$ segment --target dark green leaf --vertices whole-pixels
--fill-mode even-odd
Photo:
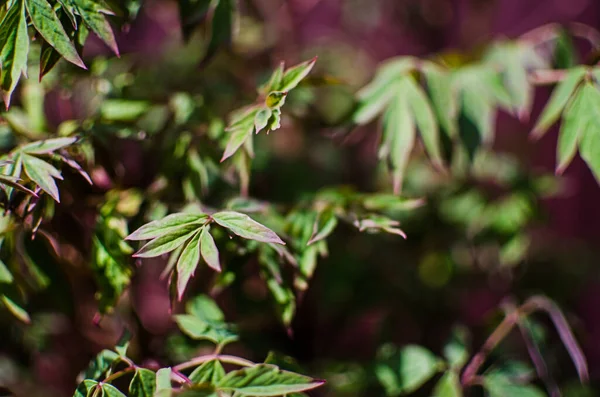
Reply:
[[[236,4],[235,0],[216,0],[211,3],[211,5],[215,5],[212,13],[212,17],[209,23],[210,39],[204,57],[203,63],[207,62],[216,53],[220,46],[224,45],[228,46],[231,42],[234,23],[234,14],[236,11]]]
[[[296,87],[300,82],[303,79],[308,75],[316,62],[317,58],[316,57],[312,59],[299,64],[287,69],[284,74],[280,85],[278,88],[279,91],[287,92]]]
[[[127,397],[115,387],[110,384],[106,383],[102,383],[102,387],[103,395],[105,397]]]
[[[87,369],[83,372],[82,377],[85,379],[100,379],[103,374],[108,370],[115,361],[119,359],[119,355],[115,352],[110,350],[105,349],[100,352],[90,363]]]
[[[92,395],[93,391],[97,386],[98,382],[88,379],[84,379],[79,385],[76,390],[74,394],[74,397],[88,397]]]
[[[27,64],[27,58],[29,50],[29,38],[27,32],[27,24],[25,10],[24,0],[14,0],[0,24],[0,44],[2,47],[0,51],[0,62],[1,68],[0,81],[0,85],[3,91],[3,97],[6,108],[8,109],[13,91],[14,91],[21,76],[26,74]]]
[[[217,389],[246,396],[262,397],[277,396],[310,390],[322,385],[324,381],[314,379],[306,376],[291,372],[281,370],[276,366],[268,364],[259,364],[252,367],[245,368],[228,373],[225,377],[221,379],[217,385]]]
[[[207,227],[202,230],[200,237],[200,241],[201,253],[202,257],[208,266],[218,272],[221,272],[221,268],[219,258],[219,252],[217,247],[212,236],[209,231],[210,229]]]
[[[49,44],[61,55],[68,61],[82,68],[86,68],[70,38],[67,34],[55,12],[51,5],[45,0],[26,0],[27,11],[35,28],[48,44]]]
[[[181,300],[185,291],[185,289],[190,279],[194,274],[200,259],[200,239],[201,233],[200,231],[196,231],[192,238],[188,241],[180,255],[177,264],[177,288],[178,298]]]
[[[212,216],[215,222],[221,226],[228,229],[235,234],[243,238],[268,243],[275,243],[285,245],[285,243],[271,230],[257,222],[251,219],[248,215],[232,211],[225,211],[217,213]]]
[[[110,24],[104,14],[105,11],[99,2],[92,0],[64,0],[65,3],[70,5],[71,8],[75,8],[88,28],[96,34],[115,54],[119,55],[119,50]]]
[[[138,368],[135,372],[130,384],[129,389],[129,397],[154,397],[156,386],[156,374],[152,371],[142,368]]]

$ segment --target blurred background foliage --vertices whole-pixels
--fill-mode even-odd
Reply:
[[[538,143],[527,139],[551,89],[535,87],[531,121],[499,111],[494,144],[475,153],[468,166],[455,159],[445,172],[431,165],[423,148],[416,146],[404,175],[402,200],[394,199],[387,169],[377,160],[378,124],[354,125],[355,93],[370,81],[381,61],[394,56],[443,57],[448,63],[477,58],[495,39],[512,39],[547,23],[568,25],[577,22],[600,28],[600,4],[591,0],[257,0],[239,1],[239,13],[198,27],[197,15],[172,1],[147,0],[109,3],[118,14],[111,18],[120,52],[118,59],[94,34],[88,37],[82,57],[89,70],[81,70],[63,60],[38,83],[39,47],[31,46],[29,69],[0,124],[0,147],[6,153],[22,142],[79,132],[85,139],[68,153],[91,175],[92,186],[76,170],[63,168],[59,205],[44,195],[23,227],[6,216],[0,224],[4,238],[0,259],[18,270],[25,282],[27,315],[16,305],[12,311],[30,324],[15,322],[9,311],[0,311],[0,383],[22,396],[59,396],[72,394],[77,375],[97,352],[115,345],[126,327],[134,334],[129,354],[148,368],[177,364],[207,350],[205,346],[180,333],[170,314],[183,312],[183,304],[172,300],[167,278],[161,277],[169,258],[131,260],[132,247],[122,240],[127,232],[185,206],[242,209],[291,240],[288,247],[299,263],[280,266],[271,251],[251,243],[241,246],[216,233],[226,271],[219,274],[200,268],[188,288],[188,297],[201,292],[213,295],[230,321],[238,324],[243,342],[228,346],[228,351],[259,361],[269,356],[281,365],[328,381],[311,396],[377,396],[418,390],[415,395],[444,395],[439,384],[452,383],[467,360],[459,355],[475,354],[509,309],[538,294],[551,298],[563,311],[589,363],[590,386],[581,386],[569,350],[547,316],[535,314],[522,327],[539,350],[547,368],[547,379],[536,380],[529,352],[531,344],[515,330],[493,351],[485,365],[488,392],[493,396],[530,395],[559,387],[565,396],[594,396],[600,388],[600,333],[597,207],[600,191],[592,174],[578,156],[561,178],[553,175],[557,128]],[[282,60],[289,66],[319,56],[312,73],[286,97],[279,130],[255,136],[251,173],[242,157],[218,164],[228,139],[225,133],[228,113],[257,99],[256,87],[265,83]],[[589,62],[590,43],[561,32],[552,57],[557,69]],[[424,362],[424,373],[411,374],[414,385],[393,377],[404,376],[402,360]],[[314,221],[336,229],[325,239],[306,246]],[[538,391],[507,391],[502,382],[509,377],[534,382]],[[360,233],[361,225],[348,214],[371,216],[362,229],[389,233]],[[251,199],[237,198],[245,177]],[[221,35],[224,26],[233,28],[230,46]],[[39,226],[37,237],[32,241],[28,231]],[[101,245],[110,255],[97,254]],[[103,314],[120,297],[113,311]],[[452,353],[453,339],[461,346]],[[475,387],[469,395],[484,393]]]

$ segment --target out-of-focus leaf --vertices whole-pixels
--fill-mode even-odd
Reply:
[[[570,69],[564,79],[558,84],[539,118],[534,128],[532,133],[534,137],[539,138],[546,132],[549,127],[557,121],[566,105],[567,105],[573,94],[587,72],[587,67],[580,66]]]
[[[317,59],[316,57],[312,59],[307,61],[306,61],[287,69],[284,74],[281,83],[277,90],[286,92],[291,90],[297,86],[300,82],[303,79],[309,74],[313,67]]]
[[[0,52],[0,63],[2,71],[0,75],[0,85],[3,91],[3,99],[7,110],[10,104],[12,94],[15,89],[22,74],[26,76],[27,58],[29,50],[29,39],[27,31],[27,25],[24,0],[14,0],[0,24],[0,45],[2,46]]]
[[[210,3],[215,6],[212,11],[212,17],[209,23],[210,39],[205,53],[203,62],[207,62],[216,53],[220,46],[225,45],[230,45],[232,38],[234,23],[234,15],[236,11],[236,4],[235,0],[216,0]]]
[[[238,336],[229,325],[224,322],[224,315],[214,301],[206,296],[200,295],[188,303],[186,307],[187,314],[175,316],[175,320],[182,331],[191,338],[201,340],[208,340],[216,344],[223,345],[237,340]]]
[[[280,88],[284,72],[284,62],[281,62],[272,74],[269,80],[263,86],[259,88],[259,93],[265,95],[272,91],[280,91]]]
[[[269,93],[265,101],[266,106],[271,109],[280,108],[285,102],[285,100],[287,96],[287,92],[281,91],[274,91]]]
[[[106,120],[113,121],[129,122],[137,119],[150,109],[150,103],[146,101],[121,99],[107,99],[102,102],[100,110],[101,117]]]
[[[37,141],[24,145],[19,148],[20,151],[29,154],[34,154],[38,155],[43,154],[48,154],[71,145],[76,142],[78,138],[74,137],[69,137],[65,138],[59,138],[49,139]]]
[[[534,386],[528,385],[521,385],[512,381],[504,376],[499,374],[490,374],[484,378],[484,386],[490,395],[490,397],[505,397],[509,396],[514,397],[540,397],[544,396],[544,393]]]
[[[359,101],[358,106],[353,115],[353,121],[359,125],[363,125],[370,122],[386,108],[394,96],[399,91],[400,87],[393,82],[389,82],[388,84],[382,85],[375,90],[368,90],[369,95],[358,93]]]
[[[192,382],[197,383],[209,383],[214,385],[222,379],[226,374],[224,369],[220,361],[216,360],[211,360],[204,363],[198,367],[191,373],[189,377]]]
[[[95,358],[91,361],[86,370],[82,373],[81,377],[84,379],[98,379],[112,366],[115,361],[119,359],[119,355],[115,352],[110,350],[105,349],[98,353]]]
[[[222,271],[219,259],[219,252],[217,247],[212,236],[209,231],[209,227],[204,227],[200,235],[200,248],[202,257],[208,266],[218,272]]]
[[[230,137],[228,141],[224,152],[222,157],[220,161],[222,162],[233,155],[244,143],[248,139],[250,138],[255,127],[253,123],[233,130],[230,133]]]
[[[216,223],[237,235],[243,238],[268,243],[275,243],[285,245],[285,243],[271,230],[250,218],[248,215],[232,211],[223,211],[217,213],[212,216]]]
[[[276,366],[268,364],[259,364],[254,366],[230,372],[218,382],[217,389],[227,392],[231,392],[246,396],[262,396],[266,397],[273,396],[279,396],[292,393],[305,391],[313,389],[322,385],[325,381],[318,380],[302,375],[291,372],[281,370]]]
[[[129,397],[154,397],[156,386],[156,374],[152,371],[142,368],[138,368],[135,372],[130,384],[129,389]]]
[[[119,50],[111,27],[105,15],[106,10],[101,3],[93,0],[63,0],[63,2],[73,9],[77,10],[77,12],[81,17],[86,26],[93,32],[117,55],[119,55]]]
[[[447,371],[438,382],[435,387],[433,393],[433,397],[462,397],[462,390],[457,373],[451,371]]]
[[[168,368],[162,368],[156,372],[156,391],[154,397],[170,397],[172,394],[171,375],[172,371],[170,367]]]
[[[577,94],[578,97],[582,96],[581,102],[577,105],[579,109],[575,109],[576,103],[574,99],[572,107],[573,114],[571,116],[571,109],[566,110],[569,114],[565,114],[565,125],[568,117],[580,119],[577,125],[574,120],[570,125],[571,130],[578,126],[577,136],[584,134],[579,145],[581,156],[592,171],[598,181],[600,181],[600,118],[600,93],[596,87],[590,83],[586,83],[582,88],[581,94]],[[563,133],[561,128],[561,136]]]
[[[270,108],[265,108],[258,111],[255,116],[255,133],[258,133],[268,125],[268,122],[271,116],[272,112]]]
[[[0,299],[3,304],[13,315],[21,321],[28,324],[32,321],[29,315],[26,310],[19,305],[12,299],[7,296],[8,295],[1,294]]]
[[[45,0],[26,0],[25,2],[29,15],[34,26],[47,43],[51,45],[54,49],[68,61],[82,68],[86,68],[70,38],[67,34],[55,12],[51,5]]]
[[[449,340],[443,348],[443,353],[445,358],[453,370],[459,371],[466,363],[469,358],[469,352],[467,346],[467,342],[468,332],[466,328],[460,327],[456,327],[453,331]]]
[[[307,244],[309,245],[326,238],[331,234],[337,225],[338,221],[336,216],[333,210],[327,210],[319,213],[318,215],[313,228],[313,233],[308,243]]]
[[[209,10],[212,0],[182,0],[178,2],[180,19],[184,38],[187,40],[198,24],[204,20]]]
[[[456,118],[458,110],[458,106],[455,89],[453,87],[450,72],[446,72],[440,67],[429,64],[424,67],[424,71],[427,87],[434,110],[441,126],[451,138],[456,136]]]
[[[188,282],[195,272],[200,258],[200,237],[201,233],[200,231],[196,231],[192,238],[187,242],[181,254],[177,263],[177,288],[178,298],[181,300],[185,291]]]
[[[0,283],[12,283],[14,279],[11,273],[3,261],[0,260]]]

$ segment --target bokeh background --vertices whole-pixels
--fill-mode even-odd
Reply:
[[[581,343],[590,366],[592,388],[585,394],[576,394],[576,372],[555,331],[544,317],[536,318],[544,332],[544,353],[553,378],[572,395],[596,395],[600,387],[600,227],[600,188],[589,170],[578,157],[559,180],[553,178],[557,128],[537,143],[527,137],[551,89],[537,88],[532,121],[523,123],[501,112],[497,124],[495,152],[483,160],[477,178],[443,175],[433,170],[418,152],[411,163],[404,194],[427,199],[427,206],[401,215],[408,239],[360,235],[350,227],[341,227],[330,240],[330,256],[321,260],[289,331],[276,318],[265,287],[251,263],[239,265],[244,274],[217,298],[230,320],[242,326],[245,341],[231,351],[261,361],[271,348],[295,358],[308,373],[328,380],[328,385],[314,396],[382,396],[371,369],[380,345],[418,343],[438,353],[456,324],[469,328],[473,352],[478,348],[502,316],[498,306],[508,298],[518,302],[537,293],[548,296],[561,306]],[[600,29],[600,1],[584,0],[242,0],[239,32],[229,50],[220,53],[200,69],[201,37],[183,41],[176,2],[146,0],[136,21],[124,26],[117,36],[122,58],[116,61],[102,43],[91,36],[85,48],[85,60],[94,60],[91,74],[134,75],[133,95],[160,101],[171,91],[201,92],[219,103],[214,111],[223,116],[254,94],[255,83],[282,59],[291,64],[318,55],[315,75],[337,80],[335,85],[303,90],[294,98],[296,115],[304,121],[284,121],[282,129],[262,140],[254,171],[251,196],[286,203],[331,184],[347,184],[366,192],[390,187],[379,172],[376,157],[377,125],[354,129],[345,122],[354,105],[352,94],[372,77],[378,63],[395,55],[427,57],[442,53],[475,53],[495,39],[517,37],[544,24],[580,22]],[[95,321],[94,281],[83,267],[62,270],[61,283],[31,300],[35,320],[32,326],[19,326],[3,316],[0,328],[0,379],[20,380],[23,395],[66,396],[74,391],[76,375],[101,348],[113,346],[125,326],[134,330],[133,354],[146,365],[166,365],[198,352],[177,331],[171,319],[168,286],[159,277],[166,262],[157,258],[138,265],[131,287],[115,314]],[[93,169],[96,185],[88,196],[100,195],[114,187],[143,191],[156,176],[156,158],[138,140],[127,137],[108,141],[106,153],[98,153],[113,168]],[[67,82],[71,94],[66,95],[60,84],[49,92],[45,107],[48,123],[55,128],[64,120],[83,119],[94,111],[94,94],[82,73],[81,81]],[[55,228],[71,235],[62,252],[87,241],[96,215],[92,202],[71,204],[52,221]],[[498,219],[487,227],[484,238],[472,238],[477,206],[489,206]],[[528,360],[525,347],[516,333],[500,346],[498,357]],[[516,237],[516,260],[499,260],[504,243]],[[589,44],[574,40],[574,47],[584,61]],[[64,298],[47,298],[58,291],[75,298],[69,305]],[[510,196],[509,205],[489,204]],[[205,285],[199,279],[194,287],[201,292]]]

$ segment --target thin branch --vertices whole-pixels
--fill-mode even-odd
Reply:
[[[116,379],[129,373],[134,372],[137,368],[137,366],[131,366],[119,371],[114,373],[106,378],[101,382],[106,383],[110,383]]]
[[[254,363],[245,359],[239,357],[228,355],[211,354],[198,357],[183,363],[177,365],[172,369],[179,371],[199,365],[205,362],[213,360],[217,360],[226,363],[247,367],[256,365]]]
[[[542,70],[535,70],[531,72],[528,76],[528,80],[531,84],[538,85],[548,85],[555,84],[563,80],[567,74],[568,70],[561,69],[555,70],[546,69]]]

